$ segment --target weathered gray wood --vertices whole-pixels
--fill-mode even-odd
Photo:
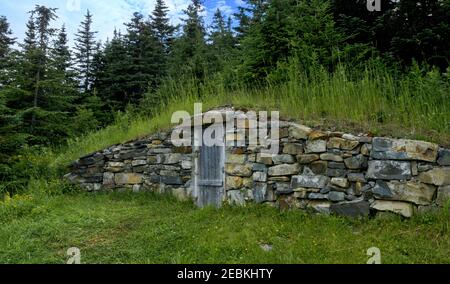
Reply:
[[[209,206],[219,207],[221,206],[224,194],[224,171],[223,173],[224,165],[224,147],[218,146],[214,146],[210,147],[206,146],[202,146],[199,150],[197,183],[198,189],[198,206],[202,207]]]

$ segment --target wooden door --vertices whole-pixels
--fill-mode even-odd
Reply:
[[[197,179],[198,197],[197,202],[199,207],[211,206],[220,207],[223,201],[225,188],[224,174],[225,152],[225,146],[206,146],[204,145],[199,148],[198,154],[199,154],[197,162]]]

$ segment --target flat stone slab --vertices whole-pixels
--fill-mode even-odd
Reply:
[[[450,185],[450,167],[446,167],[444,168],[435,168],[431,170],[426,172],[422,172],[419,176],[419,180],[424,183],[436,185],[437,186],[441,186]]]
[[[373,161],[369,161],[369,167],[365,178],[371,179],[392,180],[406,180],[411,179],[412,175],[411,164],[410,162],[398,161],[386,161],[377,160]]]
[[[283,164],[281,165],[280,165],[269,168],[268,175],[271,176],[280,176],[293,175],[298,174],[300,170],[300,166],[297,164]]]
[[[372,158],[386,160],[415,160],[431,162],[436,162],[438,155],[439,146],[436,144],[428,142],[411,140],[383,138],[378,137],[373,139],[372,150],[371,154]]]
[[[394,201],[376,200],[376,201],[372,203],[370,207],[373,209],[380,211],[386,211],[391,212],[402,215],[403,216],[409,218],[414,214],[414,206],[410,203],[404,202]]]
[[[337,215],[351,217],[355,218],[356,217],[364,217],[369,216],[370,210],[370,205],[367,201],[359,200],[355,200],[357,201],[344,202],[330,205],[330,209],[331,213],[333,213]]]
[[[295,189],[300,188],[314,188],[321,189],[326,187],[330,179],[328,177],[320,175],[299,175],[297,176],[293,176],[292,179],[291,184],[291,188]]]
[[[415,182],[404,182],[394,181],[390,182],[378,181],[375,186],[372,190],[376,198],[400,201],[405,201],[414,203],[418,205],[430,205],[432,202],[436,191],[436,187],[429,185],[421,183]]]

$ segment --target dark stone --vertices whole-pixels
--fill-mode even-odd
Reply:
[[[364,217],[369,216],[370,210],[370,206],[368,202],[366,201],[359,200],[355,200],[355,201],[344,202],[336,204],[332,204],[330,208],[331,212],[334,214],[342,216],[353,217],[353,218],[358,217]]]
[[[265,183],[255,183],[254,190],[253,188],[253,193],[254,201],[257,203],[265,203],[263,202],[267,201],[267,184]]]
[[[439,157],[437,161],[439,165],[444,166],[450,166],[450,149],[443,149],[439,151]]]
[[[381,199],[385,198],[388,199],[392,198],[393,195],[389,187],[385,181],[377,181],[376,185],[373,187],[372,191],[376,197]]]
[[[335,169],[346,169],[346,167],[344,163],[340,162],[331,162],[328,164],[328,168]]]
[[[266,172],[268,171],[266,166],[265,164],[255,163],[254,165],[253,163],[253,168],[252,170],[256,172]]]
[[[328,199],[331,201],[335,202],[344,201],[345,199],[345,194],[343,192],[339,192],[333,191],[328,194]]]
[[[364,174],[360,173],[349,173],[347,179],[351,182],[360,182],[365,183],[366,181]]]
[[[364,155],[359,155],[346,159],[344,161],[347,168],[352,169],[366,169],[368,160]]]
[[[385,161],[375,160],[369,162],[369,168],[366,177],[370,179],[395,180],[407,180],[411,179],[412,175],[411,164],[410,162],[396,161]]]
[[[327,171],[327,176],[332,177],[340,177],[345,178],[347,174],[347,171],[342,169],[332,169],[328,168]]]
[[[291,188],[289,184],[285,183],[276,183],[276,193],[279,195],[285,195],[290,194],[294,192],[292,188]]]
[[[86,177],[85,178],[85,182],[88,183],[102,183],[103,181],[103,173],[99,173],[101,174],[96,174]]]
[[[169,185],[182,185],[183,183],[182,178],[177,176],[178,177],[170,176],[161,176],[160,182]]]
[[[327,164],[329,164],[325,161],[316,161],[318,162],[314,162],[307,166],[315,175],[325,175],[327,170]]]

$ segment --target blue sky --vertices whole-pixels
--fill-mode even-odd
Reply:
[[[123,24],[130,19],[133,12],[138,11],[145,15],[150,14],[154,7],[156,0],[14,0],[0,0],[0,15],[6,16],[11,25],[14,35],[20,41],[23,39],[25,31],[25,25],[29,16],[27,12],[33,9],[36,4],[57,8],[59,18],[53,25],[58,28],[65,22],[71,42],[79,24],[83,19],[88,8],[94,16],[94,28],[98,33],[97,38],[104,41],[112,35],[115,27],[124,31]],[[242,4],[241,0],[205,0],[204,3],[205,10],[204,14],[206,22],[209,23],[215,10],[219,8],[227,15],[231,15],[237,7]],[[169,14],[174,24],[179,23],[179,19],[182,15],[182,11],[187,7],[191,0],[165,0],[166,4],[170,10]]]

